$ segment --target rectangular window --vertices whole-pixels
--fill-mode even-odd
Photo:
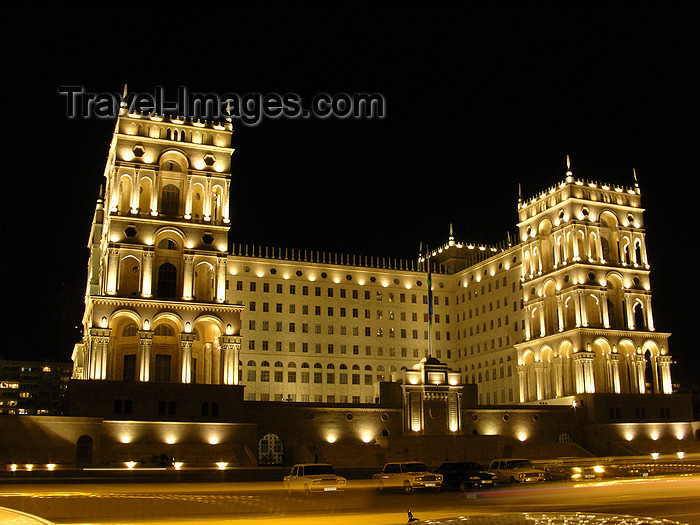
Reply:
[[[283,382],[283,371],[275,371],[274,374],[274,381],[277,382]]]
[[[321,384],[322,382],[322,373],[320,372],[315,372],[314,375],[314,383],[317,384]]]
[[[123,380],[131,382],[136,380],[136,354],[128,354],[123,356]]]
[[[296,383],[296,372],[294,371],[288,371],[288,382],[291,383]]]
[[[262,370],[260,375],[261,379],[261,382],[269,382],[270,377],[269,374],[270,374],[268,370]]]
[[[171,356],[169,355],[156,354],[155,359],[155,376],[153,380],[163,382],[170,382]]]
[[[248,370],[247,373],[247,381],[251,382],[255,382],[256,380],[256,370]]]
[[[347,384],[347,373],[340,373],[339,376],[339,383],[342,384]]]
[[[357,385],[361,384],[360,383],[360,374],[358,373],[353,373],[352,376],[352,384]]]
[[[301,383],[309,383],[309,372],[307,371],[302,371],[301,374]]]

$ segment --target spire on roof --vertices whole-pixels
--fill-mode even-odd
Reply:
[[[569,182],[573,182],[573,175],[571,170],[571,166],[570,157],[568,154],[566,157],[567,170],[566,175],[566,181]]]

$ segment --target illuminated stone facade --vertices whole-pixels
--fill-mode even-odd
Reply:
[[[83,340],[74,348],[74,379],[242,385],[245,400],[369,404],[378,400],[381,382],[408,378],[403,372],[428,355],[428,303],[426,264],[421,256],[414,261],[234,244],[228,254],[231,141],[232,126],[123,114],[118,119],[105,171],[106,187],[103,200],[98,201],[89,243],[90,255]],[[667,333],[655,332],[639,186],[623,187],[580,181],[569,170],[561,183],[518,205],[520,238],[489,247],[457,242],[451,234],[447,243],[431,252],[433,309],[432,356],[452,369],[457,384],[477,384],[479,405],[529,403],[570,404],[573,395],[595,393],[672,393]]]

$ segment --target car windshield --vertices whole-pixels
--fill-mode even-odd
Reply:
[[[525,468],[532,468],[532,466],[528,460],[514,460],[508,462],[508,469]]]
[[[308,465],[304,467],[304,476],[315,475],[324,475],[328,474],[333,475],[335,474],[333,469],[331,465]]]
[[[475,462],[467,462],[462,465],[462,469],[465,470],[482,470],[482,469],[481,465]]]
[[[426,472],[427,468],[425,464],[421,463],[409,463],[405,464],[402,464],[401,467],[402,472],[406,473],[413,472]]]

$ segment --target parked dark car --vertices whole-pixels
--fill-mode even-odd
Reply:
[[[472,487],[486,487],[496,485],[497,477],[496,475],[485,470],[479,463],[475,462],[459,461],[461,462],[445,462],[434,471],[443,475],[443,487],[448,488],[457,488],[463,492]]]

